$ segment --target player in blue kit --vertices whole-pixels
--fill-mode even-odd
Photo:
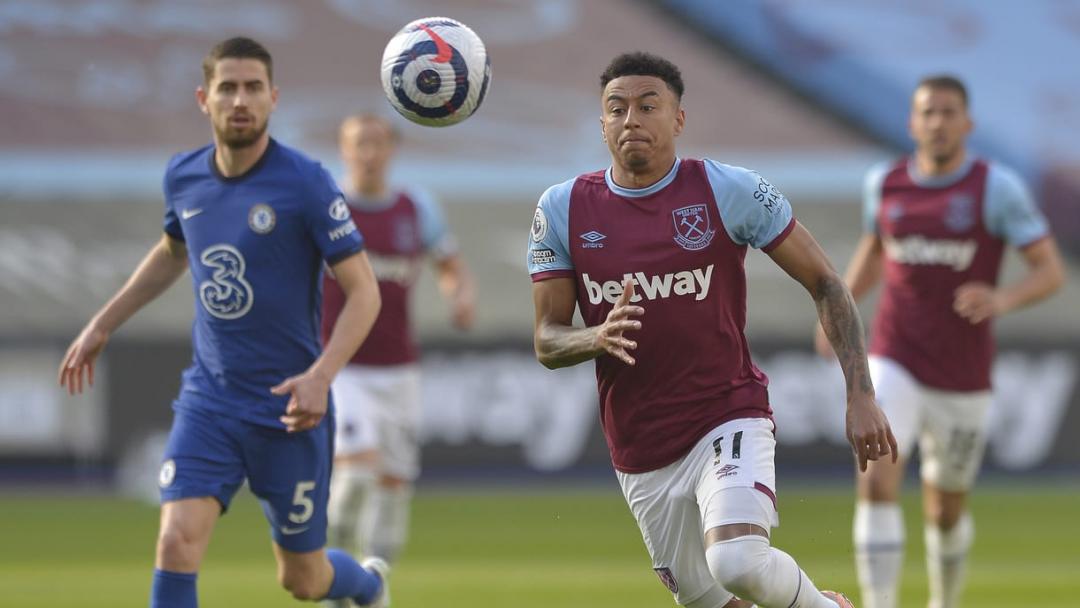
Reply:
[[[279,94],[272,84],[272,59],[265,47],[249,38],[231,38],[214,47],[203,62],[204,84],[196,90],[200,109],[211,119],[213,144],[173,157],[166,170],[164,235],[125,284],[90,321],[68,349],[58,379],[71,393],[83,391],[85,378],[92,386],[95,361],[113,331],[190,269],[194,288],[193,362],[183,373],[180,393],[174,404],[174,421],[160,473],[161,516],[150,607],[197,607],[196,576],[215,523],[245,479],[261,502],[270,525],[280,584],[300,600],[352,598],[358,605],[388,606],[387,565],[377,558],[360,565],[344,551],[324,549],[334,421],[328,398],[330,382],[361,344],[378,314],[381,297],[360,236],[335,182],[319,164],[270,138],[266,128]],[[330,266],[345,294],[344,309],[323,352],[319,345],[322,264]]]

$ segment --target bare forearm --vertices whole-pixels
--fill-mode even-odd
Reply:
[[[359,348],[370,331],[379,313],[381,300],[377,287],[372,289],[358,289],[347,297],[345,303],[323,352],[310,369],[315,373],[329,381],[339,372]]]
[[[836,355],[845,376],[848,395],[859,393],[873,393],[873,388],[866,362],[866,354],[862,323],[853,296],[836,275],[832,274],[821,279],[813,293],[821,324]]]
[[[548,324],[543,326],[537,331],[534,341],[534,346],[538,360],[547,368],[552,369],[572,366],[597,357],[605,351],[596,345],[596,328],[581,328],[569,326]]]
[[[1048,264],[1032,271],[1019,281],[1000,289],[998,295],[1000,313],[1006,313],[1023,308],[1047,298],[1059,289],[1064,284],[1064,270],[1059,266]]]
[[[880,240],[875,237],[864,237],[859,243],[845,274],[844,280],[856,302],[860,300],[877,285],[881,278],[882,266],[881,259],[882,253]]]
[[[106,303],[92,319],[91,323],[95,328],[108,334],[112,333],[141,308],[159,296],[183,274],[187,267],[187,261],[185,256],[178,257],[177,252],[171,252],[164,243],[159,243],[146,256],[123,287]]]

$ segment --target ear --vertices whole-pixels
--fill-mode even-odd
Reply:
[[[272,85],[271,90],[271,111],[275,110],[278,101],[279,91],[278,87]]]
[[[680,135],[685,125],[685,113],[684,109],[680,106],[677,112],[674,133],[676,137]]]
[[[600,117],[601,133],[602,141],[606,143],[607,142],[606,131],[606,127],[605,122],[603,116]]]
[[[196,88],[195,94],[197,103],[202,113],[209,115],[209,110],[207,104],[207,100],[208,94],[204,87],[201,85]]]

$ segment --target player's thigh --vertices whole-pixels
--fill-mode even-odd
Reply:
[[[879,404],[886,416],[897,442],[899,454],[896,463],[890,457],[868,462],[866,471],[856,471],[856,494],[861,501],[892,502],[898,500],[907,460],[912,454],[922,421],[925,404],[924,390],[916,380],[902,365],[886,357],[870,356],[869,367]]]
[[[877,402],[887,418],[896,440],[902,457],[909,458],[918,436],[925,406],[922,386],[901,364],[891,359],[872,354],[868,359],[868,367],[875,390]]]
[[[920,436],[921,474],[923,483],[948,492],[968,492],[973,485],[978,473],[986,447],[988,426],[988,413],[992,394],[988,391],[969,393],[931,391],[926,412],[926,423]]]
[[[223,513],[227,508],[232,498],[243,482],[245,469],[240,439],[243,423],[208,411],[179,406],[175,411],[173,423],[165,449],[159,475],[160,498],[163,504],[184,499],[208,497],[215,499]]]
[[[762,418],[749,418],[730,421],[716,428],[693,448],[687,458],[693,458],[693,469],[696,474],[695,497],[701,513],[701,529],[707,533],[715,528],[736,524],[749,524],[767,531],[779,524],[776,502],[775,450],[776,446],[773,421]]]
[[[379,474],[384,478],[389,478],[404,482],[412,482],[419,476],[421,464],[420,430],[421,414],[421,391],[419,370],[414,366],[402,366],[386,376],[385,381],[380,387],[379,397],[373,405],[375,416],[380,456]]]
[[[331,384],[331,390],[334,402],[336,427],[334,439],[334,453],[341,457],[369,454],[376,452],[378,447],[377,431],[372,410],[375,398],[370,387],[364,380],[369,368],[350,365],[342,369]]]
[[[715,606],[717,602],[710,603],[711,598],[720,598],[721,604],[727,594],[715,582],[706,562],[698,507],[694,499],[693,482],[688,479],[682,460],[659,470],[636,474],[617,472],[619,482],[631,511],[638,525],[652,562],[653,569],[659,579],[673,594],[677,603],[686,606]]]
[[[332,441],[333,419],[328,416],[315,428],[307,431],[291,433],[281,430],[251,425],[245,446],[248,480],[253,493],[260,498],[264,512],[272,528],[272,535],[276,544],[289,552],[304,553],[321,549],[326,543],[327,507],[332,457]]]

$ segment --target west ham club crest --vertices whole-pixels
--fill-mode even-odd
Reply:
[[[715,235],[715,229],[711,228],[710,218],[705,204],[694,204],[677,209],[672,212],[675,234],[674,239],[676,243],[686,250],[694,251],[702,249],[708,246]]]
[[[950,197],[944,219],[945,226],[954,232],[964,232],[970,229],[975,223],[975,200],[970,194],[962,193]]]

